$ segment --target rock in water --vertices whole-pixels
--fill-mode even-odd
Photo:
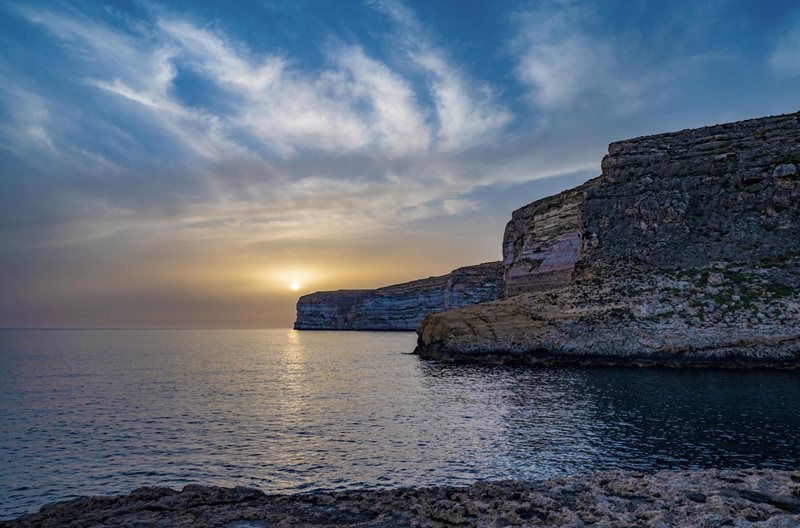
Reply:
[[[800,177],[795,169],[800,160],[800,113],[757,119],[611,143],[599,178],[552,198],[537,201],[515,212],[506,230],[504,245],[506,299],[428,316],[420,329],[417,351],[423,357],[460,361],[548,364],[688,365],[796,367],[800,364]]]
[[[447,275],[428,278],[372,290],[344,290],[314,293],[301,297],[297,304],[297,318],[294,328],[302,330],[416,330],[427,315],[472,304],[500,299],[502,293],[503,277],[503,264],[499,261],[456,269]]]

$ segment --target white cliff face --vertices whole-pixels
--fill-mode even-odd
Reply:
[[[455,270],[449,274],[371,290],[344,290],[328,292],[318,292],[301,297],[298,301],[295,328],[305,330],[415,330],[427,315],[500,298],[502,291],[503,266],[499,261]]]
[[[531,204],[515,212],[506,230],[504,248],[507,299],[433,315],[420,328],[418,352],[423,356],[466,361],[648,365],[691,365],[800,367],[800,156],[800,112],[612,143],[602,165],[602,176],[578,188]]]

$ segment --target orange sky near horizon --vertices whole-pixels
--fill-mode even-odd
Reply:
[[[171,241],[90,245],[39,268],[36,283],[26,285],[27,309],[2,314],[3,327],[222,328],[267,328],[290,327],[294,320],[296,299],[313,291],[358,288],[372,288],[446,273],[457,267],[499,259],[504,219],[489,222],[477,217],[464,222],[461,229],[425,230],[415,233],[384,234],[359,240],[340,238],[274,241],[262,246],[234,237],[235,232],[193,241]],[[289,287],[296,282],[301,286],[296,292]],[[14,296],[13,285],[6,295]]]

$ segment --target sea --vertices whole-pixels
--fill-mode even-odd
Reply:
[[[269,493],[439,485],[465,485],[477,480],[537,479],[615,469],[650,471],[671,468],[797,468],[800,461],[800,372],[607,368],[535,368],[445,364],[414,357],[415,333],[309,332],[271,330],[0,330],[0,518],[7,519],[38,510],[45,503],[86,495],[122,494],[141,486],[181,487],[187,484],[258,487]]]

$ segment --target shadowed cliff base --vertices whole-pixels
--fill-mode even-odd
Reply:
[[[794,368],[800,363],[800,112],[611,143],[602,164],[602,176],[574,190],[536,202],[515,212],[505,232],[506,293],[521,293],[509,298],[432,315],[421,324],[416,352],[423,357],[457,361],[593,365],[765,367]],[[547,261],[565,278],[569,262],[574,263],[566,285],[537,281],[536,270]]]
[[[650,475],[612,471],[585,477],[560,477],[544,482],[507,481],[494,483],[477,483],[465,488],[436,487],[269,496],[256,489],[186,486],[181,492],[166,488],[141,488],[126,496],[82,498],[46,506],[38,513],[0,524],[3,528],[171,527],[214,527],[237,528],[352,526],[367,527],[413,526],[428,527],[472,526],[481,527],[516,526],[644,526],[660,528],[670,526],[726,526],[787,527],[800,525],[800,472],[771,470],[697,470],[693,471],[662,471]]]

